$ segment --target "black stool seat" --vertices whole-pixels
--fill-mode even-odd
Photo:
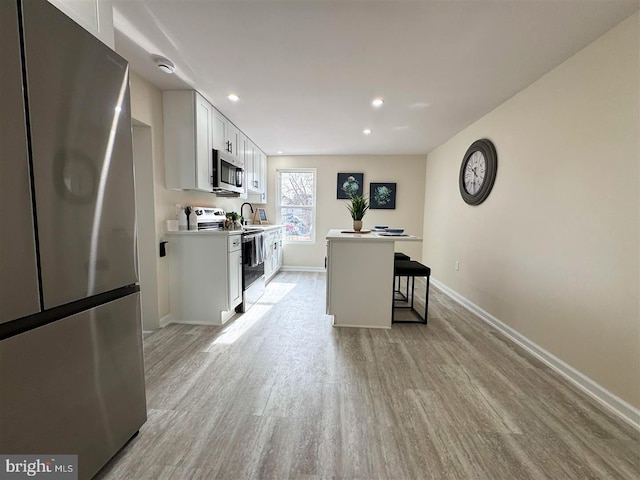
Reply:
[[[399,260],[394,262],[394,272],[396,276],[408,276],[429,277],[431,272],[430,268],[416,261],[408,260]]]
[[[418,321],[410,320],[395,320],[395,316],[392,311],[392,322],[397,323],[427,323],[428,305],[428,301],[431,269],[417,261],[407,260],[394,260],[394,308],[404,308],[409,309],[418,317]],[[415,286],[415,277],[424,277],[426,280],[425,305],[425,312],[424,317],[414,308]],[[400,292],[401,278],[406,276],[406,294]],[[402,304],[410,304],[407,306],[396,306],[396,292],[400,295]],[[411,278],[411,293],[409,296],[409,278]],[[398,290],[395,289],[395,283],[396,277],[398,280]]]
[[[407,300],[407,297],[402,292],[400,288],[400,277],[394,276],[394,297],[397,293],[403,300]],[[410,256],[407,255],[401,252],[394,252],[394,264],[400,261],[406,261],[410,260]],[[396,285],[397,282],[397,287]]]

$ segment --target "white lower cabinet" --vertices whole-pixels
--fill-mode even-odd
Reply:
[[[169,244],[168,252],[170,269],[170,306],[172,321],[176,323],[211,325],[222,325],[235,314],[235,309],[242,301],[242,233],[172,232],[166,234]]]
[[[229,285],[229,305],[234,305],[236,306],[241,303],[242,299],[242,253],[241,246],[236,250],[230,251],[228,257],[228,267],[229,277],[228,281]]]
[[[265,260],[265,279],[267,282],[279,271],[282,266],[282,230],[280,226],[276,229],[265,231],[267,253]]]
[[[279,234],[277,238],[276,257],[276,269],[278,272],[281,268],[283,263],[283,243],[282,237],[283,235],[282,230],[279,230]]]

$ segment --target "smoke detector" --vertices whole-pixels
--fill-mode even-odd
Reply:
[[[158,68],[162,71],[167,74],[172,74],[175,72],[176,68],[174,64],[170,60],[166,58],[161,56],[157,56],[156,58],[155,56],[155,61]]]

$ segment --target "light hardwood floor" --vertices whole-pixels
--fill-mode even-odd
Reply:
[[[540,362],[510,342],[433,287],[430,294],[429,325],[395,324],[391,330],[349,329],[333,328],[325,312],[325,274],[288,272],[279,274],[270,284],[262,301],[246,314],[221,328],[172,324],[144,340],[149,418],[138,434],[99,474],[98,479],[310,479],[333,478],[356,479],[640,479],[640,439],[638,433],[605,411]]]

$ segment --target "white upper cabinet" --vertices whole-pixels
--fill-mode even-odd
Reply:
[[[228,144],[227,143],[227,127],[228,121],[225,116],[218,111],[214,109],[213,116],[213,148],[220,151],[227,151]]]
[[[165,163],[165,186],[170,189],[213,191],[211,180],[212,170],[213,149],[224,152],[227,161],[244,168],[244,184],[246,188],[247,199],[252,202],[266,203],[267,157],[247,136],[207,101],[204,97],[194,90],[163,91]]]
[[[112,0],[49,0],[50,3],[54,5],[64,13],[112,49],[115,49],[113,19]]]
[[[257,184],[254,159],[255,159],[255,154],[256,148],[255,144],[248,139],[245,146],[245,172],[247,188],[247,193],[256,193]]]
[[[244,161],[243,148],[241,144],[241,137],[242,133],[237,127],[218,111],[214,109],[213,128],[213,148],[226,153],[226,158],[231,160],[236,166],[244,166]]]
[[[212,163],[214,109],[211,104],[198,93],[194,91],[164,91],[163,96],[165,165],[165,182],[168,189],[196,190],[212,192],[211,175]]]
[[[248,200],[254,203],[267,203],[267,155],[255,146],[253,158],[253,164],[250,172],[248,167],[244,167],[248,170],[246,174],[249,180],[247,183]]]
[[[265,194],[263,199],[266,203],[267,181],[267,157],[265,153],[260,150],[258,150],[255,156],[256,156],[257,160],[253,161],[257,164],[256,170],[258,171],[258,192]]]
[[[239,131],[238,142],[238,157],[243,166],[245,165],[246,149],[247,138],[245,134],[241,131]]]
[[[233,123],[229,122],[227,124],[227,138],[228,152],[234,160],[236,160],[244,165],[244,158],[241,158],[240,151],[241,151],[240,142],[240,131]]]

